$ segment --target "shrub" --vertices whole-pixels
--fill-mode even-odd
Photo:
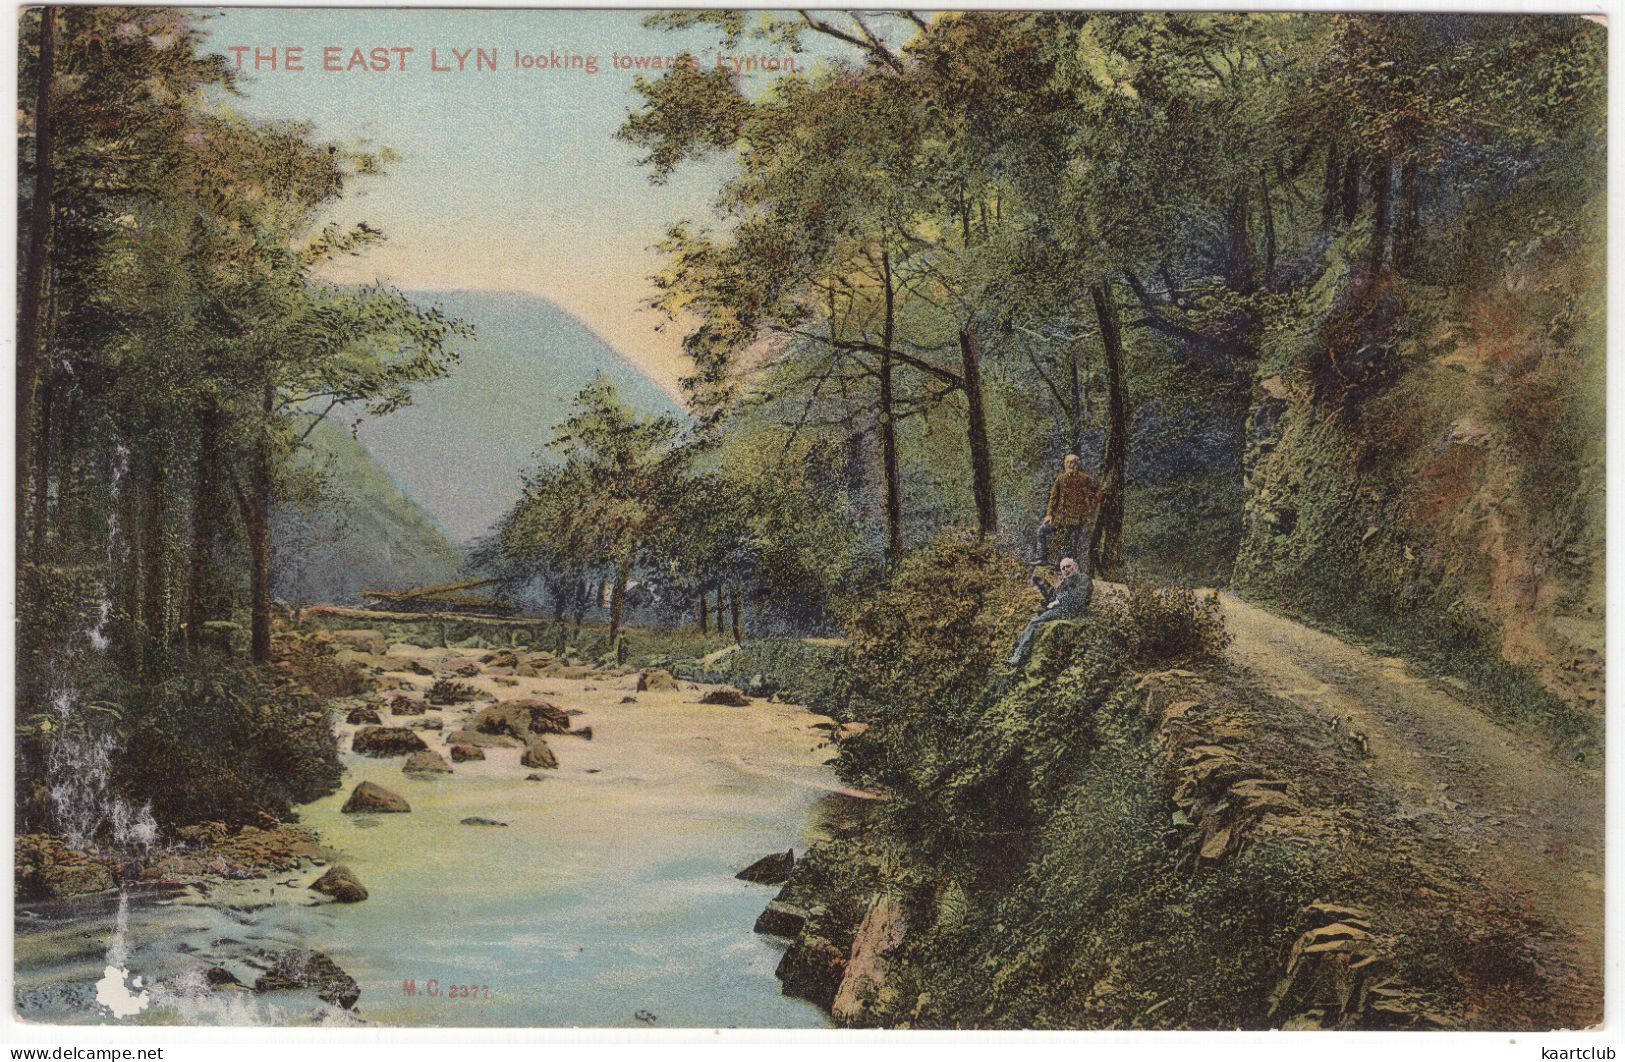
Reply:
[[[1217,661],[1231,642],[1216,594],[1200,594],[1188,587],[1156,585],[1132,574],[1114,620],[1126,659],[1135,665],[1154,666],[1180,663],[1193,664]]]

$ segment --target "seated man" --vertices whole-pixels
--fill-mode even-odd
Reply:
[[[1060,562],[1061,581],[1051,590],[1037,575],[1033,576],[1033,583],[1046,598],[1045,608],[1030,621],[1020,636],[1013,652],[1006,663],[1016,669],[1022,665],[1032,642],[1042,625],[1056,620],[1080,618],[1086,613],[1092,597],[1092,580],[1080,571],[1076,560],[1068,556]]]

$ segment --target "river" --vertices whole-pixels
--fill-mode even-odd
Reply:
[[[751,932],[754,919],[776,890],[736,880],[734,873],[760,855],[805,845],[817,832],[835,786],[820,718],[797,706],[758,701],[745,708],[699,705],[697,689],[634,693],[633,678],[526,679],[500,690],[482,675],[473,682],[505,697],[539,695],[581,713],[574,723],[593,727],[594,739],[550,736],[560,768],[535,772],[518,766],[519,749],[487,749],[487,760],[455,765],[454,775],[404,776],[400,760],[346,755],[343,789],[300,810],[302,819],[371,892],[361,904],[313,904],[317,866],[265,880],[217,883],[208,891],[131,898],[121,934],[118,903],[106,896],[18,909],[17,926],[18,1013],[25,1019],[73,1023],[117,1020],[95,997],[113,952],[125,960],[131,993],[151,990],[146,1006],[125,1021],[165,1024],[301,1024],[361,1020],[390,1026],[821,1027],[828,1019],[812,1004],[783,996],[773,974],[783,943]],[[251,953],[294,947],[323,950],[362,986],[353,1016],[300,993],[209,992],[201,987],[202,970],[219,963],[250,984],[256,970],[234,962]],[[345,815],[338,809],[362,779],[385,785],[411,802],[410,814]],[[470,815],[506,822],[506,826],[463,826]],[[444,749],[439,734],[424,734],[432,748]],[[439,650],[414,650],[431,663]],[[446,711],[448,731],[462,713]],[[466,999],[451,986],[475,986]]]

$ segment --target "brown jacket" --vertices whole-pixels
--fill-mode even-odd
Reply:
[[[1099,486],[1094,478],[1082,470],[1064,470],[1057,476],[1050,491],[1045,518],[1057,526],[1077,526],[1089,523],[1093,519],[1099,498]]]

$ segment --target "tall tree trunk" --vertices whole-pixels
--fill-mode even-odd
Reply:
[[[958,337],[962,358],[962,385],[966,394],[968,410],[967,428],[979,533],[986,537],[997,532],[996,499],[985,417],[981,379],[979,343],[969,325],[960,329]]]
[[[895,328],[895,295],[888,251],[883,245],[881,255],[885,299],[882,347],[879,376],[879,432],[882,455],[887,551],[888,562],[895,565],[901,560],[903,550],[901,534],[902,511],[900,474],[895,417],[895,399],[891,351]]]
[[[198,429],[198,446],[193,487],[192,532],[186,591],[185,644],[189,651],[196,651],[203,646],[204,625],[210,620],[208,597],[212,589],[211,560],[217,525],[217,492],[214,481],[215,464],[219,447],[219,412],[212,402],[201,411]]]
[[[1340,200],[1343,178],[1339,145],[1334,141],[1328,146],[1325,175],[1323,184],[1321,225],[1323,230],[1330,230],[1337,221],[1340,211]]]
[[[149,457],[145,489],[146,512],[143,522],[142,542],[144,585],[142,622],[148,645],[154,649],[162,649],[168,643],[168,627],[167,542],[167,448],[161,444],[156,445]]]
[[[609,642],[612,649],[620,633],[623,617],[627,584],[631,567],[631,553],[627,550],[617,561],[610,598]]]
[[[1080,344],[1068,346],[1070,401],[1068,410],[1069,418],[1069,452],[1081,455],[1086,411],[1084,402]]]
[[[121,621],[125,636],[123,645],[127,660],[139,664],[144,648],[142,644],[140,618],[142,614],[142,569],[143,551],[137,547],[142,535],[142,515],[139,503],[139,492],[126,482],[120,486],[120,496],[117,501],[123,552],[122,616]]]
[[[715,612],[717,619],[717,626],[720,633],[725,622],[724,590],[723,585],[720,581],[716,588],[716,595]]]
[[[699,632],[703,635],[709,633],[708,601],[703,588],[696,597],[696,613]]]
[[[18,379],[17,396],[16,513],[20,519],[26,510],[27,488],[33,455],[34,413],[40,373],[45,275],[48,267],[54,183],[52,91],[55,61],[55,8],[47,6],[41,9],[38,79],[35,112],[35,176],[25,271],[19,305],[18,334]]]
[[[732,634],[736,644],[742,644],[743,638],[743,631],[741,619],[740,589],[735,585],[729,589],[728,595],[731,608]]]
[[[1389,204],[1391,181],[1389,159],[1385,155],[1375,162],[1372,186],[1373,212],[1373,223],[1369,262],[1372,272],[1378,272],[1386,262],[1390,215]]]
[[[1407,266],[1413,261],[1419,226],[1419,175],[1416,161],[1407,161],[1401,166],[1400,175],[1399,211],[1397,222],[1394,256],[1396,264],[1402,268]]]
[[[1091,537],[1091,574],[1111,572],[1121,560],[1121,540],[1128,439],[1128,412],[1123,373],[1123,357],[1119,319],[1109,282],[1102,281],[1091,286],[1091,294],[1102,337],[1108,392],[1108,419],[1101,478],[1101,499]]]
[[[1353,221],[1358,214],[1360,195],[1360,169],[1356,155],[1350,150],[1343,162],[1342,217],[1345,223]]]
[[[57,389],[54,379],[47,378],[41,388],[38,439],[33,475],[33,517],[32,548],[36,556],[41,554],[45,546],[49,527],[48,510],[55,393]],[[22,515],[19,511],[19,524]]]
[[[271,590],[270,533],[273,482],[270,432],[275,400],[275,384],[268,376],[264,383],[262,397],[262,412],[265,419],[253,456],[245,524],[250,552],[250,573],[251,623],[250,654],[252,662],[262,665],[269,662],[271,645]]]
[[[1244,188],[1237,188],[1232,195],[1227,212],[1228,245],[1225,266],[1225,282],[1231,290],[1246,294],[1256,288],[1257,266],[1250,229],[1249,192]]]
[[[1273,277],[1277,252],[1277,242],[1272,199],[1268,182],[1264,180],[1260,185],[1264,230],[1264,283],[1267,287]]]

